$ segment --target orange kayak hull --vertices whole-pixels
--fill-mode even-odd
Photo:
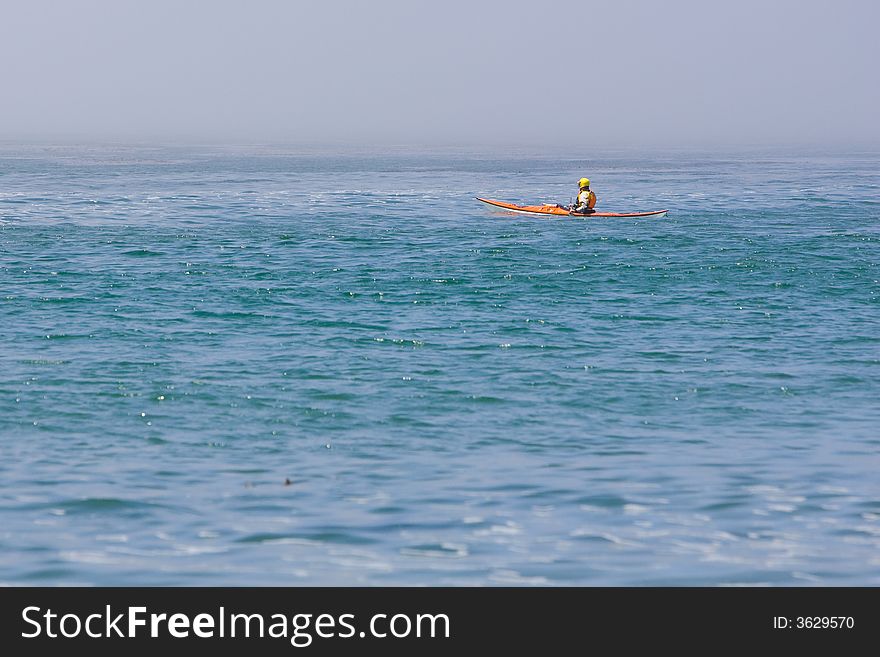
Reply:
[[[631,218],[650,217],[657,218],[666,216],[668,210],[662,210],[647,212],[623,213],[603,212],[599,211],[587,214],[571,212],[567,209],[554,204],[532,205],[524,206],[506,202],[476,197],[476,200],[507,211],[530,214],[581,217],[614,217]]]

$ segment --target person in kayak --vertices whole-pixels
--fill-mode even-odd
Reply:
[[[579,181],[579,191],[576,202],[569,210],[574,213],[585,214],[593,213],[597,198],[595,193],[590,188],[590,180],[587,178],[581,178]]]

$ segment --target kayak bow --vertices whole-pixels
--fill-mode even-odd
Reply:
[[[495,207],[514,212],[530,214],[584,217],[619,217],[628,218],[655,217],[657,218],[666,216],[668,210],[663,210],[647,212],[625,213],[601,212],[595,212],[587,214],[583,213],[574,213],[565,208],[555,204],[548,204],[524,206],[506,202],[483,198],[475,197],[479,201]]]

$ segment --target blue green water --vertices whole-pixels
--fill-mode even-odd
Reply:
[[[609,153],[587,158],[453,152],[356,154],[264,150],[6,147],[0,156],[0,584],[316,585],[880,585],[880,157]],[[671,210],[666,220],[564,219],[504,214],[473,201],[475,195],[525,202],[569,201],[580,176],[590,176],[602,210]]]

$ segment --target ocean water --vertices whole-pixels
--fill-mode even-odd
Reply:
[[[14,585],[880,585],[880,156],[613,152],[585,157],[453,151],[328,152],[275,149],[6,147],[0,156],[0,583]],[[475,202],[474,195],[526,202],[569,201],[580,176],[592,178],[602,210],[670,210],[667,219],[564,219],[505,214]]]

